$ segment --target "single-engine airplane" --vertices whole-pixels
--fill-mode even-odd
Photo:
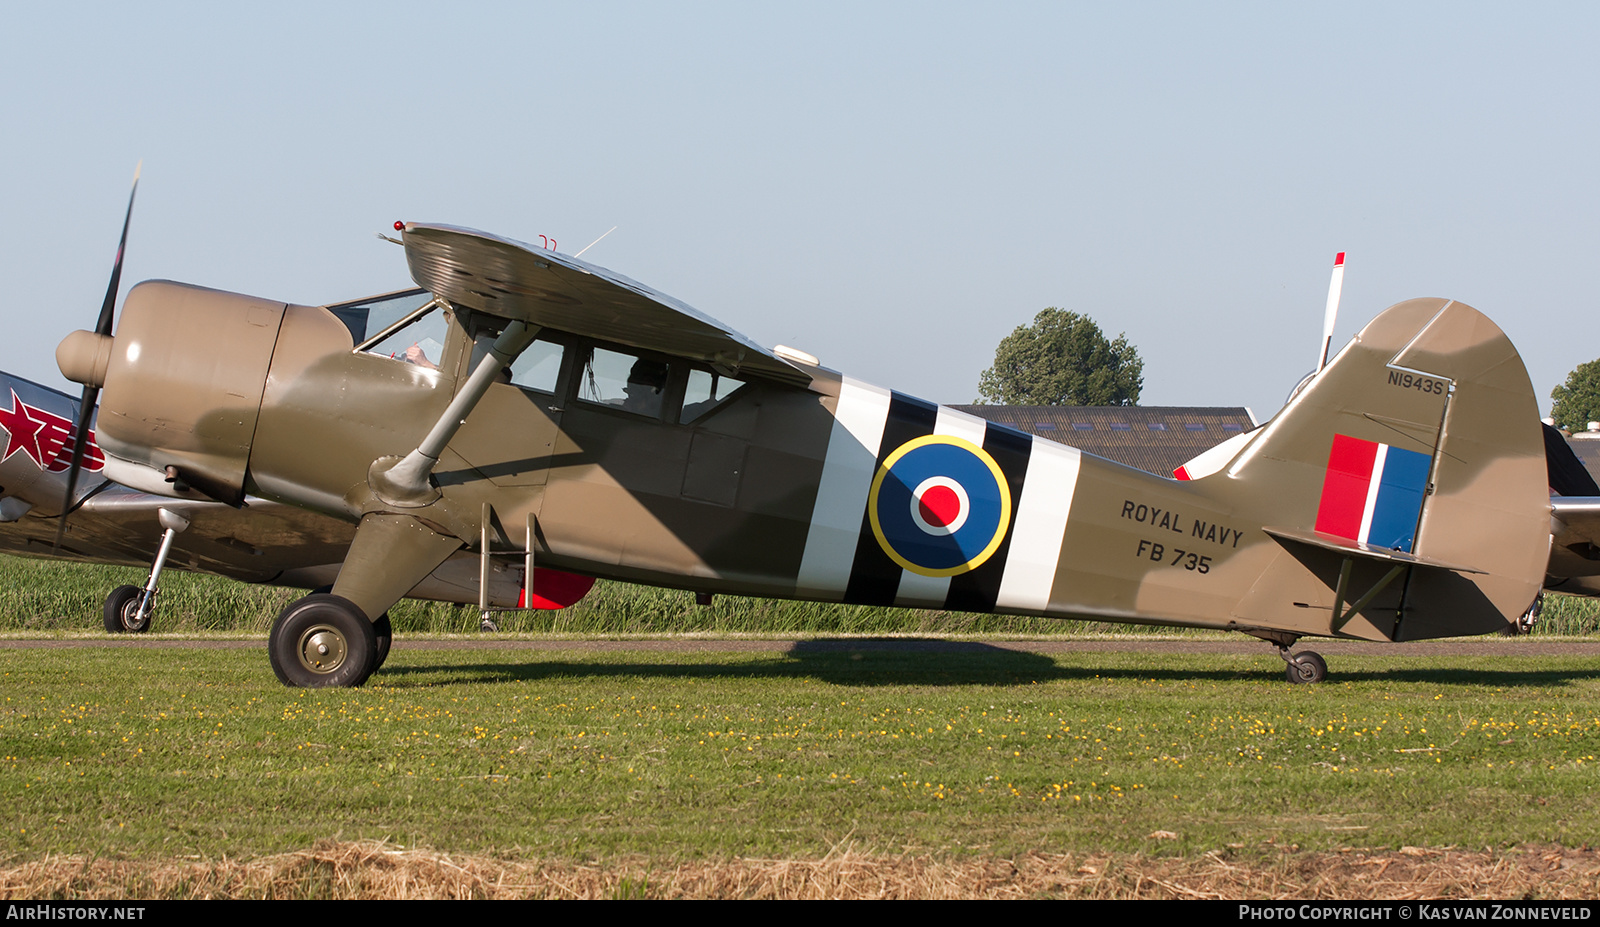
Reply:
[[[102,474],[135,493],[256,510],[275,503],[342,522],[354,531],[331,589],[291,602],[275,620],[267,648],[278,679],[296,686],[360,686],[382,660],[375,620],[456,556],[476,556],[483,577],[496,559],[521,559],[525,577],[543,568],[696,591],[1235,629],[1278,646],[1290,682],[1318,682],[1327,671],[1320,655],[1290,648],[1308,635],[1398,641],[1504,631],[1536,607],[1550,554],[1552,526],[1544,450],[1529,376],[1504,333],[1475,309],[1447,299],[1416,299],[1388,308],[1308,380],[1271,422],[1173,481],[832,372],[803,351],[765,348],[677,300],[575,257],[448,225],[396,223],[417,289],[330,306],[300,306],[169,282],[145,282],[131,291],[112,335],[122,247],[95,332],[72,332],[56,351],[62,374],[83,386],[57,541],[75,504],[97,395]]]

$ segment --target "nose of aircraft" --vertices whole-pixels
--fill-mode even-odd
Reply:
[[[87,387],[98,388],[103,387],[110,360],[114,338],[109,335],[80,330],[71,333],[57,346],[56,357],[59,369],[66,378]]]

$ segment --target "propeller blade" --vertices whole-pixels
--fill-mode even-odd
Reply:
[[[142,161],[137,165],[120,238],[106,295],[102,305],[95,330],[97,334],[111,335],[115,303],[118,292],[128,231],[142,165]]]
[[[73,450],[54,548],[58,553],[63,541],[68,515],[71,508],[88,441],[89,426],[98,399],[99,387],[85,386],[81,396],[79,413],[72,436]],[[110,336],[113,330],[115,305],[118,294],[128,232],[143,161],[137,165],[127,208],[108,287],[95,328],[95,333]]]
[[[98,398],[99,388],[85,386],[81,397],[79,414],[73,433],[73,451],[53,552],[59,552],[63,541],[68,514],[71,507],[86,448],[90,420],[94,412]]]
[[[1338,252],[1335,260],[1325,312],[1325,317],[1321,349],[1316,369],[1318,373],[1326,366],[1342,290],[1342,283],[1344,274],[1345,252]]]

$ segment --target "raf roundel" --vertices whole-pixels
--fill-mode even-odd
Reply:
[[[951,576],[973,570],[989,559],[1002,542],[1010,522],[1012,503],[1007,480],[997,463],[983,449],[957,436],[931,435],[907,441],[886,458],[874,478],[868,500],[869,523],[881,547],[896,564],[915,573],[934,577]]]

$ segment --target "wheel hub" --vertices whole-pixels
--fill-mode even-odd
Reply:
[[[301,665],[313,673],[324,674],[335,672],[343,663],[348,653],[347,641],[339,630],[327,624],[319,624],[306,629],[301,636],[297,652]]]
[[[129,631],[137,632],[142,630],[147,620],[147,615],[140,607],[143,596],[139,596],[132,599],[122,607],[123,626]]]

